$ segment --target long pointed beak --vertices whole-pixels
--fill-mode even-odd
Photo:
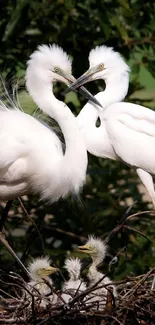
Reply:
[[[77,91],[78,92],[86,98],[100,107],[103,108],[99,101],[84,87],[82,86],[80,87],[79,88],[74,90],[75,91]],[[68,87],[67,91],[69,89]]]
[[[98,100],[84,87],[83,86],[77,89],[74,90],[78,92],[82,95],[87,99],[91,101],[97,105],[101,107],[102,107],[102,106]],[[58,74],[64,78],[67,82],[67,84],[71,85],[71,88],[74,83],[76,84],[77,80],[72,75],[67,73],[62,70],[58,70],[60,71],[56,74]],[[63,95],[71,91],[70,87],[66,89],[68,90],[66,91],[65,91],[62,93]]]
[[[81,76],[75,81],[70,85],[70,87],[64,91],[64,94],[66,94],[71,91],[74,90],[74,91],[78,88],[82,86],[84,84],[89,82],[93,80],[93,75],[98,72],[104,69],[102,68],[101,70],[100,65],[98,65],[89,69]]]

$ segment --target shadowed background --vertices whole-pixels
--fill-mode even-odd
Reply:
[[[57,43],[74,58],[73,65],[73,75],[80,76],[88,67],[88,55],[90,50],[97,45],[103,44],[113,47],[122,54],[131,68],[129,93],[126,100],[155,109],[155,39],[154,35],[155,29],[155,3],[146,0],[143,6],[139,0],[130,1],[126,0],[108,0],[98,3],[94,0],[79,1],[71,0],[54,0],[34,1],[22,0],[13,2],[0,0],[0,70],[11,95],[12,89],[12,84],[20,83],[18,98],[21,106],[27,113],[32,113],[36,110],[36,106],[26,92],[24,86],[24,74],[28,57],[39,44]],[[152,208],[149,198],[133,169],[129,168],[120,162],[114,162],[89,155],[87,182],[79,200],[74,199],[68,199],[49,206],[39,201],[37,196],[24,197],[23,203],[29,215],[36,223],[38,230],[23,210],[18,200],[14,201],[13,208],[5,225],[6,233],[13,248],[25,264],[32,257],[38,256],[44,253],[49,254],[58,267],[62,267],[65,256],[78,254],[75,250],[76,245],[83,243],[88,234],[93,234],[101,236],[106,235],[116,224],[127,208],[135,200],[139,201],[131,212],[145,211]],[[119,280],[126,275],[144,273],[154,264],[155,256],[155,217],[146,215],[131,220],[130,225],[141,231],[151,239],[152,244],[139,235],[128,232],[124,233],[126,240],[122,240],[120,234],[116,235],[109,244],[109,255],[103,269],[107,271],[108,263],[121,247],[128,242],[128,259],[124,255],[120,256],[118,263],[115,267],[114,278]],[[71,92],[64,98],[61,93],[65,86],[58,84],[55,87],[55,93],[58,98],[65,101],[76,115],[86,102],[81,96]],[[18,267],[0,243],[0,267],[5,270],[18,270]],[[94,82],[86,86],[94,94],[105,87],[103,82]],[[3,95],[3,88],[1,84],[1,95]]]

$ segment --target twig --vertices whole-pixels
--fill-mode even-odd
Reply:
[[[133,296],[141,285],[145,282],[145,281],[155,270],[155,268],[153,268],[153,269],[146,273],[140,281],[135,285],[134,290],[132,288],[132,291],[128,298],[128,302],[132,301],[131,300],[131,298],[133,298]]]
[[[129,216],[128,217],[127,219],[129,220],[134,217],[145,214],[148,214],[155,215],[155,211],[151,211],[147,210],[149,211],[144,211],[138,212]]]
[[[66,235],[71,237],[79,239],[80,241],[84,241],[88,239],[87,238],[83,236],[78,235],[72,232],[66,231],[62,229],[55,227],[43,226],[44,229],[52,230]]]
[[[129,226],[125,225],[124,224],[123,228],[126,229],[130,230],[139,234],[149,241],[150,242],[152,242],[148,237],[141,232]]]
[[[45,249],[43,240],[40,232],[36,224],[32,218],[30,216],[23,203],[21,199],[22,198],[18,198],[19,201],[21,206],[27,217],[32,223],[34,226],[37,232],[41,242],[43,254],[45,253]]]
[[[137,202],[136,200],[126,211],[116,226],[107,236],[104,240],[105,244],[107,244],[116,233],[120,231],[123,227],[127,219],[130,212],[133,207]]]
[[[20,260],[14,251],[9,244],[4,235],[1,231],[0,234],[0,240],[4,246],[5,246],[8,251],[13,257],[17,262],[26,274],[29,276],[29,272],[28,271],[24,265]]]

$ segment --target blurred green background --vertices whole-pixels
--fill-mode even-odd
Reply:
[[[88,55],[90,50],[97,45],[103,44],[113,47],[122,54],[131,68],[129,92],[126,101],[142,104],[152,109],[155,107],[155,3],[151,1],[129,0],[107,0],[103,1],[87,0],[83,1],[75,0],[42,0],[35,1],[21,0],[17,1],[5,0],[0,0],[0,71],[11,93],[11,85],[18,82],[22,86],[19,90],[19,100],[23,109],[29,113],[35,111],[35,105],[26,93],[24,86],[24,76],[28,57],[39,44],[57,43],[74,58],[73,65],[73,74],[77,77],[83,73],[88,67]],[[45,253],[50,255],[57,266],[62,267],[65,257],[77,254],[75,250],[76,245],[83,243],[88,234],[104,236],[115,226],[127,208],[135,200],[139,201],[132,210],[133,213],[151,209],[152,205],[134,170],[119,162],[114,162],[89,155],[89,162],[87,182],[81,195],[81,200],[69,199],[56,203],[51,206],[39,201],[38,197],[31,196],[23,201],[29,215],[35,222],[40,232],[41,238],[33,224],[23,211],[18,200],[14,201],[13,208],[5,225],[5,231],[11,244],[24,263],[28,263],[29,258],[41,255]],[[131,220],[129,225],[141,231],[151,239],[151,243],[139,235],[131,232],[125,232],[125,242],[118,233],[109,244],[109,255],[103,266],[104,271],[108,269],[108,263],[124,244],[128,241],[128,258],[123,253],[115,266],[113,278],[120,279],[127,275],[138,274],[148,271],[150,267],[154,266],[155,256],[155,218],[147,214]],[[74,93],[70,93],[64,98],[76,116],[86,101],[80,96]],[[18,270],[18,267],[0,243],[0,267],[5,270]],[[87,86],[94,94],[104,87],[103,82],[95,82]],[[56,97],[64,100],[61,94],[63,87],[58,84],[55,88]]]

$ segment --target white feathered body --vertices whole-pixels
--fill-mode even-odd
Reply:
[[[65,267],[67,270],[69,274],[70,279],[64,283],[62,290],[63,292],[62,297],[66,303],[73,297],[78,293],[79,293],[85,290],[86,289],[86,285],[80,277],[81,265],[81,263],[79,259],[77,258],[67,258],[65,262]]]
[[[5,200],[9,200],[30,193],[39,193],[42,198],[51,201],[51,202],[56,201],[61,197],[65,197],[68,193],[73,191],[75,180],[71,179],[72,166],[74,170],[74,165],[68,167],[68,173],[62,173],[62,164],[63,154],[61,142],[55,132],[40,121],[29,115],[18,110],[11,109],[0,110],[0,146],[1,150],[0,161],[0,199]],[[81,172],[80,178],[82,175],[81,187],[84,179]],[[77,182],[75,187],[79,186],[77,177]]]
[[[112,286],[112,282],[109,277],[105,276],[104,278],[104,274],[97,271],[96,266],[94,266],[93,263],[90,267],[88,272],[89,286],[91,286],[95,284],[100,280],[103,278],[103,280],[98,283],[97,287],[102,287],[91,292],[88,296],[87,300],[87,304],[92,304],[93,301],[94,305],[93,309],[96,310],[96,309],[100,310],[104,310],[105,308],[106,303],[107,299],[108,289],[105,288],[109,288],[109,292],[111,289],[115,298],[117,297],[117,293],[116,288],[113,284]],[[108,285],[105,287],[103,286]]]
[[[18,110],[2,110],[0,113],[0,146],[1,150],[0,161],[0,198],[6,200],[15,198],[33,191],[37,193],[39,192],[44,197],[47,188],[51,188],[51,196],[55,198],[60,195],[60,191],[62,191],[61,184],[59,184],[59,162],[63,156],[61,142],[54,132],[43,124],[31,116]]]
[[[103,115],[103,119],[105,122],[106,129],[111,143],[116,153],[123,161],[132,166],[141,168],[155,176],[155,112],[149,109],[142,106],[130,103],[126,103],[120,102],[121,103],[116,103],[108,107],[105,111]]]
[[[70,280],[64,284],[63,288],[63,292],[67,292],[62,294],[62,297],[66,303],[73,297],[75,296],[75,294],[79,293],[85,290],[86,290],[86,284],[81,280],[83,279],[80,279],[76,280]]]
[[[38,279],[38,281],[32,280],[28,283],[28,290],[32,293],[36,300],[36,301],[38,300],[40,306],[44,308],[50,303],[55,304],[57,303],[57,297],[53,292],[52,294],[52,289],[51,290],[50,286],[52,287],[53,285],[53,281],[48,277],[46,278],[45,276],[46,281],[50,284],[49,285],[45,283],[43,279]],[[27,296],[27,297],[32,300],[32,299],[28,293]]]
[[[50,286],[48,286],[48,284],[47,284],[42,280],[44,279],[39,279],[38,281],[32,280],[28,283],[30,287],[31,291],[33,291],[35,294],[37,291],[38,290],[40,294],[44,296],[50,294],[51,292],[50,285],[51,286],[53,286],[53,281],[51,279],[47,278],[46,281],[48,282]]]
[[[22,112],[13,105],[12,109],[7,108],[1,100],[0,105],[0,147],[1,151],[0,160],[0,199],[9,200],[30,193],[39,193],[41,198],[51,202],[57,201],[59,198],[63,198],[69,193],[78,194],[85,181],[87,165],[87,154],[86,147],[74,116],[66,104],[58,100],[54,97],[52,86],[54,81],[68,82],[65,79],[54,72],[56,67],[60,67],[67,75],[71,73],[71,60],[63,50],[53,43],[53,46],[42,45],[31,55],[27,65],[26,76],[26,86],[29,93],[40,109],[47,115],[56,120],[59,125],[64,136],[66,147],[65,153],[63,154],[61,142],[57,136],[50,128],[33,117]]]

